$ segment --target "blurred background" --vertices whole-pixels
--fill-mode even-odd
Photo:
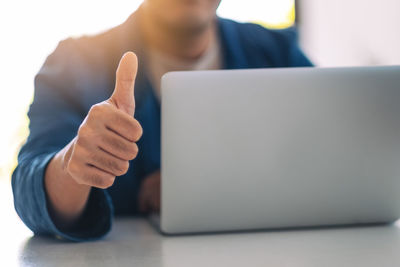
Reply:
[[[8,242],[7,248],[0,247],[0,262],[14,263],[20,249],[21,240],[33,234],[21,222],[14,210],[10,183],[12,171],[17,163],[17,152],[28,135],[28,119],[26,115],[33,96],[33,80],[47,56],[54,50],[59,41],[72,36],[76,37],[86,34],[94,34],[104,31],[121,23],[141,4],[142,0],[74,0],[62,1],[40,0],[31,1],[27,0],[14,0],[12,1],[0,1],[0,102],[0,120],[1,124],[0,133],[0,213],[3,220],[0,220],[0,236]],[[243,21],[253,21],[269,27],[281,28],[293,25],[295,18],[294,0],[249,0],[245,1],[233,0],[223,0],[217,14],[221,16]]]
[[[24,0],[14,0],[0,2],[0,85],[0,120],[1,124],[0,137],[0,211],[3,216],[12,216],[16,218],[14,228],[21,224],[12,208],[12,197],[10,187],[10,175],[17,162],[16,159],[17,151],[28,135],[28,121],[26,114],[33,95],[33,78],[45,59],[54,49],[59,41],[68,37],[101,32],[121,23],[139,6],[142,0],[115,0],[111,1],[97,0],[77,0],[61,1],[39,0],[32,1]],[[259,23],[266,27],[279,28],[294,26],[298,28],[301,46],[314,63],[319,66],[389,65],[400,64],[400,0],[338,0],[332,1],[310,0],[223,0],[218,10],[218,15],[240,21],[247,21]],[[26,234],[27,230],[21,225],[19,233]]]
[[[24,0],[14,0],[0,2],[0,31],[1,37],[0,48],[0,83],[2,87],[0,94],[0,112],[2,127],[0,134],[0,179],[9,181],[11,172],[16,164],[16,152],[28,134],[28,121],[26,113],[33,96],[33,80],[47,56],[55,49],[59,41],[71,36],[76,37],[86,34],[95,34],[120,24],[139,6],[142,0],[115,0],[111,1],[77,0],[61,1],[39,0],[32,1]],[[218,15],[242,21],[253,21],[269,27],[281,28],[293,25],[295,18],[295,9],[294,0],[265,0],[261,1],[253,0],[242,1],[232,0],[224,0],[218,10]]]

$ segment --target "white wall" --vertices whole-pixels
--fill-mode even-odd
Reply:
[[[316,0],[298,0],[300,5],[300,32],[302,47],[315,64],[322,66],[379,65],[400,65],[400,0],[336,0],[332,1]]]

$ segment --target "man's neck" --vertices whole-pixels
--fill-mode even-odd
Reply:
[[[195,60],[202,56],[216,36],[216,19],[212,20],[208,24],[196,29],[184,29],[183,27],[179,29],[174,29],[164,24],[159,20],[148,10],[144,7],[141,7],[141,14],[140,18],[142,27],[142,30],[146,44],[155,49],[163,53],[165,53],[182,60]]]

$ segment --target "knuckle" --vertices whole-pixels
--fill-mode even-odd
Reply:
[[[75,149],[78,147],[80,147],[85,146],[86,142],[85,143],[86,138],[80,133],[79,132],[76,140],[76,145],[77,145]]]
[[[102,178],[101,180],[101,177],[95,174],[91,174],[86,177],[87,180],[92,186],[102,188],[104,187],[103,180]]]
[[[109,139],[106,135],[102,134],[104,135],[98,135],[98,138],[100,147],[106,146],[107,148],[108,146],[108,145],[112,144],[111,143]]]
[[[91,182],[92,186],[97,187],[103,189],[105,189],[111,186],[114,182],[114,177],[105,177],[95,174],[92,175],[88,177],[88,179]]]
[[[84,135],[85,135],[86,127],[86,126],[84,123],[80,125],[78,129],[78,138]]]
[[[106,185],[101,177],[97,175],[92,175],[88,177],[88,182],[89,180],[92,185],[93,186],[98,188],[105,189],[107,188]]]
[[[97,163],[101,165],[108,165],[106,160],[101,157],[101,155],[99,155],[98,151],[91,151],[88,156],[88,157],[90,160],[91,161]]]
[[[143,129],[139,123],[136,133],[137,135],[135,139],[137,141],[142,137],[143,133]]]
[[[107,178],[103,180],[104,189],[108,188],[112,186],[114,182],[114,179],[111,179]]]
[[[96,104],[91,107],[88,113],[89,117],[96,117],[102,114],[104,109],[103,105],[100,103],[98,104]]]
[[[133,125],[132,134],[132,138],[135,142],[139,140],[142,137],[143,133],[143,129],[140,123],[136,120],[135,119],[135,123]]]
[[[115,177],[111,176],[106,176],[108,177],[103,177],[102,182],[103,182],[103,186],[106,188],[111,187],[113,184],[115,180]]]
[[[137,157],[139,150],[139,149],[136,143],[132,143],[132,147],[130,148],[129,155],[130,160],[132,160]]]
[[[83,146],[79,145],[77,146],[75,146],[70,161],[73,161],[77,166],[79,163],[83,163],[82,157],[83,159],[87,153],[85,148]]]
[[[104,134],[100,134],[98,135],[99,141],[99,143],[102,144],[106,144],[110,143],[109,137],[106,137],[108,136]]]
[[[78,161],[78,159],[82,159],[86,154],[86,141],[83,141],[83,139],[79,138],[76,139],[76,144],[72,153],[70,160],[74,161]]]
[[[116,176],[120,176],[126,173],[127,170],[124,162],[123,164],[120,159],[114,158],[103,157],[96,154],[92,154],[92,157],[94,160],[96,162],[102,166],[103,166],[103,168],[116,175]]]
[[[124,174],[129,170],[129,166],[130,166],[128,161],[124,161],[122,165],[122,170]]]
[[[94,144],[98,143],[99,141],[99,136],[101,136],[101,134],[100,133],[96,133],[96,131],[90,127],[85,125],[84,125],[79,128],[76,142],[79,148],[80,147],[87,148]]]
[[[135,142],[133,148],[134,146],[133,151],[134,149],[133,153],[134,151],[134,156],[136,157],[139,151],[139,150],[138,146]]]
[[[117,112],[113,118],[114,122],[119,125],[124,125],[125,120],[124,119],[123,115]]]
[[[118,177],[119,176],[123,175],[128,171],[129,167],[129,163],[124,161],[123,163],[117,164],[116,163],[115,170],[115,171]]]
[[[111,146],[115,149],[120,151],[121,149],[122,151],[126,149],[125,148],[124,144],[120,141],[118,139],[114,138],[115,139],[111,139],[109,142]]]
[[[108,165],[113,172],[118,176],[122,175],[123,174],[123,170],[121,165],[119,164],[114,160],[109,160],[108,163]]]
[[[88,140],[90,134],[89,133],[89,129],[87,125],[86,124],[82,124],[79,128],[78,130],[77,139],[77,144],[80,145],[84,144],[86,140]]]

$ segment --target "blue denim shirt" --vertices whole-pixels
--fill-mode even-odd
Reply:
[[[146,63],[146,48],[142,41],[137,11],[130,16],[126,22],[102,34],[61,41],[56,49],[47,59],[35,79],[35,87],[34,100],[30,107],[28,115],[30,119],[30,134],[19,154],[17,167],[12,175],[12,184],[16,211],[25,224],[36,234],[54,235],[68,240],[81,241],[97,239],[103,236],[110,230],[113,214],[136,214],[138,189],[143,178],[160,167],[160,105],[147,76]],[[93,188],[83,215],[74,228],[63,231],[57,228],[48,211],[46,194],[44,186],[44,174],[47,165],[54,155],[72,140],[91,106],[108,98],[114,89],[115,73],[119,60],[126,51],[135,51],[139,60],[139,69],[135,86],[136,111],[135,116],[143,128],[143,135],[138,144],[140,151],[137,158],[130,162],[130,168],[126,174],[116,179],[114,185],[105,190]],[[219,38],[221,44],[223,69],[294,67],[307,66],[312,65],[299,48],[296,39],[295,29],[269,30],[257,25],[248,23],[238,23],[227,19],[217,18]]]

